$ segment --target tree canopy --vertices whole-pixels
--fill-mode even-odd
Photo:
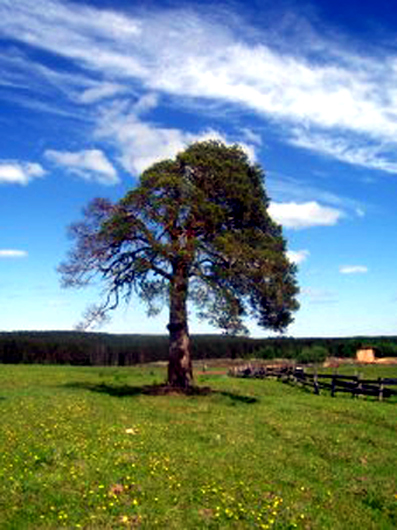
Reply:
[[[245,333],[244,317],[251,316],[261,327],[282,332],[292,321],[292,314],[298,307],[297,300],[296,267],[288,260],[281,228],[268,214],[269,200],[264,189],[264,174],[260,166],[251,163],[240,146],[228,146],[216,141],[194,143],[174,159],[155,163],[141,175],[138,185],[115,204],[105,199],[95,199],[86,209],[83,221],[70,227],[75,243],[67,261],[60,266],[64,286],[83,286],[99,276],[104,284],[105,299],[86,314],[87,325],[103,317],[118,305],[121,297],[129,301],[132,295],[137,295],[147,303],[150,315],[159,311],[165,302],[170,306],[170,359],[169,382],[176,385],[189,384],[191,377],[187,315],[187,301],[194,303],[200,316],[229,333]]]

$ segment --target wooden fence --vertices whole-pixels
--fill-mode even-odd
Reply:
[[[391,387],[397,387],[397,378],[388,378],[366,379],[356,376],[333,374],[307,373],[304,368],[285,366],[277,367],[255,366],[256,367],[248,366],[241,368],[234,368],[228,374],[236,377],[257,378],[263,379],[270,377],[276,378],[285,383],[297,385],[307,388],[313,389],[314,393],[319,395],[322,389],[330,392],[333,398],[339,392],[349,393],[354,397],[361,395],[377,397],[376,398],[381,401],[385,398],[392,396],[397,396],[397,389]]]

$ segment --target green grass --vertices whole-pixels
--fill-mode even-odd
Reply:
[[[206,374],[199,377],[198,383],[210,386],[216,391],[208,395],[184,396],[151,396],[141,392],[143,385],[161,382],[165,375],[165,367],[100,368],[1,365],[0,370],[0,528],[10,530],[72,528],[216,529],[221,528],[397,529],[397,402],[379,402],[369,399],[355,399],[342,395],[334,399],[325,395],[317,396],[275,381],[230,379],[226,376]],[[382,366],[382,375],[396,376],[396,369]]]

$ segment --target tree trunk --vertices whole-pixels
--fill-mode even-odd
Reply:
[[[187,312],[188,276],[186,267],[182,264],[177,264],[174,268],[174,272],[170,287],[170,321],[167,327],[170,334],[168,376],[168,384],[180,388],[188,388],[192,382],[193,378],[191,356],[190,339],[188,331]]]

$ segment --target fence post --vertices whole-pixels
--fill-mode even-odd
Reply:
[[[381,401],[383,400],[384,388],[383,378],[379,377],[379,398],[378,396],[379,401]]]
[[[332,376],[331,393],[331,397],[335,397],[336,387],[336,376],[334,373]]]
[[[320,393],[318,382],[318,370],[316,365],[315,369],[314,378],[314,393],[317,395],[321,394]]]
[[[358,372],[356,383],[356,387],[352,389],[352,397],[359,397],[362,392],[361,374],[359,373]]]

